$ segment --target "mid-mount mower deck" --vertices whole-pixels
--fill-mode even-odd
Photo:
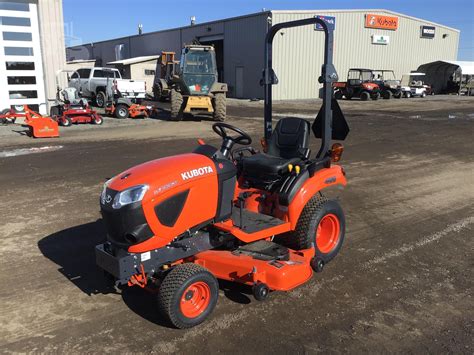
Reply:
[[[340,160],[343,145],[336,143],[330,148],[331,139],[344,140],[349,130],[338,104],[332,97],[332,83],[338,79],[332,63],[333,29],[321,19],[311,18],[279,24],[271,27],[266,37],[265,50],[266,65],[262,81],[265,91],[264,132],[264,154],[248,146],[252,141],[251,137],[239,128],[220,122],[213,124],[213,131],[223,138],[220,150],[201,141],[193,152],[150,161],[127,170],[106,182],[100,198],[101,211],[107,231],[107,242],[96,246],[96,260],[98,265],[115,279],[116,285],[137,285],[144,288],[158,288],[157,299],[160,312],[177,328],[188,328],[203,322],[215,308],[218,295],[218,279],[228,280],[251,286],[256,300],[264,300],[272,290],[288,291],[308,281],[314,271],[321,271],[324,265],[334,258],[342,246],[345,229],[344,213],[338,202],[326,199],[320,191],[335,184],[346,185],[344,168],[332,164]],[[278,81],[272,67],[272,44],[274,36],[280,29],[307,25],[319,23],[325,30],[325,55],[320,80],[324,89],[323,105],[313,124],[303,119],[292,117],[282,118],[272,130],[272,85]],[[317,154],[312,159],[309,143],[311,129],[322,144]],[[235,143],[246,146],[234,150]]]

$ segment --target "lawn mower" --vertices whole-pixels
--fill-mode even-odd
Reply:
[[[156,109],[152,106],[147,106],[139,104],[133,103],[130,99],[126,98],[117,98],[113,100],[109,100],[106,102],[105,111],[108,115],[113,116],[119,119],[134,118],[147,118],[151,116]]]
[[[80,97],[76,87],[67,87],[63,89],[61,88],[60,79],[60,73],[75,73],[79,75],[77,71],[71,70],[59,70],[56,74],[56,79],[57,91],[56,98],[50,109],[50,116],[62,126],[67,127],[72,125],[70,124],[87,123],[91,123],[101,125],[103,122],[103,118],[95,111],[91,109],[87,100]]]
[[[321,190],[334,185],[346,185],[345,170],[340,166],[332,164],[341,158],[343,148],[341,143],[331,144],[331,139],[344,140],[350,130],[336,100],[332,100],[332,83],[338,79],[333,63],[333,29],[318,17],[277,24],[270,28],[265,41],[265,66],[262,82],[264,86],[264,152],[258,152],[250,146],[252,139],[245,131],[226,123],[218,122],[213,125],[213,131],[223,139],[220,148],[214,147],[201,140],[193,152],[150,161],[126,170],[106,182],[100,197],[101,214],[107,230],[107,241],[95,247],[96,262],[115,282],[116,286],[137,286],[155,291],[159,311],[176,328],[188,328],[203,322],[214,309],[218,296],[218,279],[249,285],[256,300],[265,300],[272,291],[288,291],[310,280],[314,271],[322,271],[324,266],[336,256],[343,243],[345,231],[344,213],[338,202],[324,197]],[[281,29],[319,23],[325,31],[325,53],[320,80],[324,91],[323,104],[313,124],[301,118],[289,117],[281,118],[272,131],[272,86],[278,82],[272,67],[272,45],[275,34]],[[312,158],[309,143],[311,129],[322,142],[318,153]],[[244,146],[233,149],[236,144]]]
[[[49,117],[44,116],[30,109],[27,105],[23,105],[23,109],[20,111],[16,109],[12,108],[9,110],[4,110],[0,116],[0,120],[3,122],[4,120],[11,123],[15,123],[17,118],[24,118],[23,126],[27,126],[29,129],[29,136],[36,138],[46,138],[59,137],[59,133],[58,124],[56,121]]]
[[[149,118],[156,109],[152,106],[146,106],[134,102],[129,98],[123,97],[117,87],[117,81],[114,79],[110,80],[114,75],[107,75],[105,87],[105,111],[107,115],[114,116],[119,119],[125,119],[129,117],[134,118]],[[103,71],[108,71],[104,67]],[[113,71],[109,70],[112,74]]]

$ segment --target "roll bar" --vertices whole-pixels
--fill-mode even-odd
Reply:
[[[333,92],[332,83],[338,80],[338,76],[333,65],[333,28],[328,26],[326,22],[319,18],[314,17],[305,19],[281,23],[275,25],[269,28],[265,40],[265,50],[264,55],[265,67],[263,73],[262,83],[264,87],[264,123],[265,139],[268,141],[272,133],[272,85],[279,83],[272,67],[272,49],[274,37],[279,30],[287,28],[297,27],[314,24],[320,24],[325,34],[324,61],[322,67],[322,72],[318,81],[323,84],[322,127],[322,140],[321,147],[316,157],[322,157],[329,149],[331,139],[332,121],[332,107],[331,103]]]

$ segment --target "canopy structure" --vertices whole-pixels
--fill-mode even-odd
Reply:
[[[464,61],[437,61],[420,65],[416,71],[427,74],[424,79],[425,83],[430,84],[435,94],[459,92],[460,87],[459,83],[461,82],[463,76],[468,75],[474,75],[474,62]]]

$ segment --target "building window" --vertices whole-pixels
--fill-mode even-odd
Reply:
[[[36,77],[32,76],[8,76],[7,78],[8,80],[8,84],[11,85],[21,85],[36,84]]]
[[[18,56],[33,56],[33,48],[29,47],[4,47],[4,49],[5,55]]]
[[[145,75],[150,76],[155,76],[155,70],[145,69],[144,71]]]
[[[9,91],[9,98],[12,99],[28,99],[37,98],[37,91],[35,90],[17,90],[13,91]]]
[[[0,4],[0,10],[20,11],[29,11],[29,4],[27,3],[12,2],[6,1],[1,1]]]
[[[6,62],[6,69],[9,70],[35,70],[35,63],[33,62]]]
[[[29,18],[17,17],[0,16],[0,25],[9,26],[27,26],[27,27],[31,26],[31,22]]]
[[[31,33],[19,32],[3,32],[3,40],[8,41],[32,41],[32,35]]]

